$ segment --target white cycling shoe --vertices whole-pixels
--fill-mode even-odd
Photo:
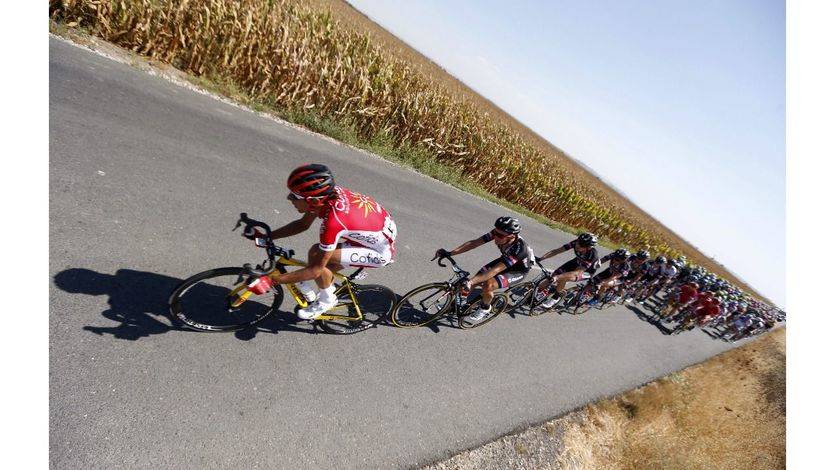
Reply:
[[[308,307],[300,309],[297,313],[298,318],[305,320],[312,320],[337,306],[338,300],[335,295],[332,299],[323,300],[321,297],[314,302],[308,305]]]
[[[552,297],[550,297],[544,301],[541,305],[543,307],[547,309],[554,307],[558,302],[559,300]]]
[[[487,309],[480,307],[468,317],[473,322],[478,322],[482,320],[492,311],[492,307],[488,307]]]

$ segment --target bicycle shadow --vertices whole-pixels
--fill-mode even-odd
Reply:
[[[659,318],[652,314],[648,314],[641,309],[635,306],[628,305],[624,305],[626,308],[636,314],[639,318],[648,323],[654,326],[665,335],[669,335],[672,334],[673,330],[666,328],[663,323]]]
[[[168,296],[183,279],[151,272],[128,269],[119,269],[113,274],[100,273],[86,268],[70,268],[56,274],[53,279],[56,287],[68,293],[95,296],[107,295],[109,308],[101,312],[102,316],[119,324],[115,326],[83,326],[84,330],[101,336],[107,334],[119,339],[134,341],[153,335],[176,331],[195,333],[195,331],[171,324],[168,314]],[[280,331],[293,331],[307,333],[314,333],[313,328],[309,323],[297,319],[292,312],[279,311],[277,315],[271,316],[253,329],[237,331],[235,335],[238,339],[247,340],[252,339],[258,331],[276,333]],[[214,289],[206,285],[203,289]]]

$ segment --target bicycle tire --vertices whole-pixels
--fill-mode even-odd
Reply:
[[[491,303],[491,311],[485,318],[478,322],[474,323],[468,322],[467,320],[474,309],[480,305],[480,301],[475,301],[471,303],[458,315],[458,326],[462,329],[473,329],[484,325],[495,319],[504,312],[508,305],[509,299],[505,293],[494,294],[493,300]]]
[[[532,293],[533,298],[531,299],[531,303],[529,313],[530,316],[539,316],[548,312],[557,310],[559,307],[559,302],[550,308],[545,308],[541,306],[552,294],[551,289],[552,285],[550,283],[546,288],[544,295],[542,292],[536,293]],[[545,282],[548,280],[544,280],[541,282]]]
[[[205,281],[214,280],[223,277],[248,278],[242,267],[225,267],[208,270],[191,276],[178,285],[172,292],[168,299],[169,309],[169,315],[173,321],[195,331],[212,332],[227,332],[239,330],[259,323],[277,311],[283,300],[283,288],[271,289],[272,301],[269,305],[255,301],[259,299],[263,299],[263,295],[251,300],[246,301],[232,312],[227,303],[228,294],[233,289],[220,286],[213,286]],[[233,322],[226,324],[212,324],[212,320],[201,319],[200,315],[197,310],[201,303],[206,307],[210,306],[218,309],[222,307],[226,310],[226,314],[219,312],[216,316],[223,318],[229,318]],[[199,294],[193,300],[189,297],[189,307],[184,307],[184,297],[191,292]],[[243,309],[246,305],[246,316],[239,314]],[[203,311],[201,315],[212,318],[207,312]],[[202,282],[206,287],[195,289]],[[239,317],[236,321],[232,313]]]
[[[408,292],[400,299],[392,310],[390,317],[391,323],[400,328],[409,328],[423,326],[436,320],[446,314],[449,310],[455,297],[450,289],[448,284],[443,282],[424,284]],[[442,294],[446,296],[439,308],[437,304],[435,304],[434,312],[425,311],[426,307],[421,302],[417,302],[422,306],[420,310],[416,308],[413,302],[418,294],[426,292],[431,290],[435,290],[437,294]],[[434,293],[424,298],[424,301],[436,294]],[[419,313],[424,315],[415,315]],[[412,318],[418,318],[414,321]]]
[[[575,288],[575,294],[571,298],[566,300],[566,310],[573,315],[579,315],[588,311],[591,307],[588,303],[592,296],[587,296],[583,294],[584,287],[582,288]]]
[[[351,285],[362,314],[362,319],[358,320],[339,319],[315,320],[314,323],[326,333],[338,335],[348,335],[357,333],[373,327],[388,316],[396,302],[396,296],[390,289],[377,285]],[[338,295],[339,302],[336,308],[344,307],[351,310],[355,304],[346,290]],[[382,306],[378,309],[374,309],[363,299],[369,295]]]
[[[534,287],[534,283],[530,281],[515,286],[507,291],[508,300],[509,300],[507,311],[510,312],[514,311],[522,307],[527,303],[529,303],[530,297],[532,295]]]

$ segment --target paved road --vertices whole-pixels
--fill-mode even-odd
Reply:
[[[368,278],[401,294],[423,282],[445,279],[449,272],[427,261],[433,251],[485,233],[504,209],[374,157],[245,111],[56,40],[50,42],[50,457],[54,468],[152,467],[157,468],[308,468],[411,467],[483,443],[523,425],[536,423],[706,359],[730,347],[697,331],[670,338],[623,307],[581,316],[502,317],[482,329],[467,332],[445,327],[403,330],[382,326],[348,338],[313,333],[307,325],[272,319],[254,334],[201,334],[172,329],[165,315],[167,294],[183,277],[208,268],[260,260],[258,251],[229,230],[240,210],[278,224],[294,217],[283,188],[288,171],[301,162],[318,161],[330,165],[343,185],[375,196],[395,216],[399,229],[397,263]],[[570,240],[569,236],[522,217],[525,237],[539,253]],[[496,255],[494,247],[487,246],[461,257],[462,264],[475,268]],[[307,247],[316,241],[315,232],[291,238],[290,246]]]

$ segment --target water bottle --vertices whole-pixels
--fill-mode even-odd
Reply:
[[[309,281],[304,281],[298,284],[299,289],[303,296],[307,302],[312,302],[316,300],[317,296],[317,287],[314,281],[308,280]]]

